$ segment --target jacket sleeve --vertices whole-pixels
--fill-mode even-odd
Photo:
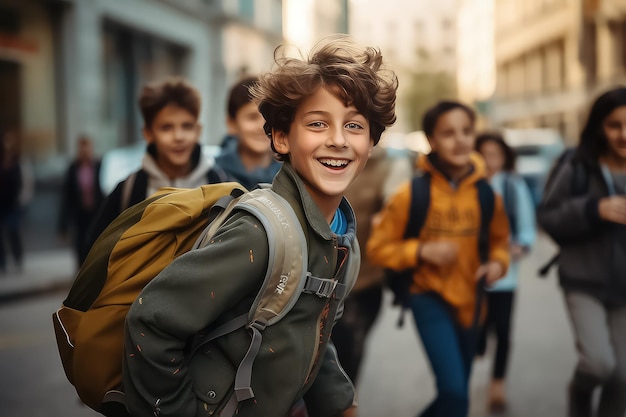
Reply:
[[[336,349],[331,339],[327,346],[318,375],[304,397],[309,417],[331,417],[340,416],[342,412],[355,404],[355,395],[356,391],[352,382],[340,365]]]
[[[572,178],[574,174],[574,166],[570,163],[566,163],[554,174],[558,176],[551,183],[544,193],[543,199],[537,211],[537,220],[540,225],[552,238],[555,242],[560,243],[583,237],[591,233],[594,227],[598,226],[601,222],[598,212],[598,199],[586,195],[576,196],[572,195]]]
[[[504,206],[503,200],[501,196],[496,194],[494,211],[494,215],[490,227],[490,233],[489,260],[498,262],[502,265],[504,270],[503,273],[505,274],[508,268],[510,260],[509,244],[510,238],[510,231],[508,219]]]
[[[529,248],[533,245],[536,239],[536,231],[535,208],[530,191],[523,178],[517,177],[513,177],[513,181],[515,196],[516,210],[517,210],[515,218],[517,224],[516,227],[517,232],[516,243],[521,246]]]
[[[384,207],[378,220],[373,226],[371,234],[366,244],[366,252],[370,262],[379,266],[400,271],[409,268],[415,268],[418,263],[418,252],[420,245],[419,238],[404,239],[404,232],[409,218],[410,196],[411,183],[408,181],[398,187],[397,191]]]
[[[157,406],[163,416],[192,417],[196,415],[197,403],[184,355],[189,338],[215,321],[223,312],[231,310],[247,296],[258,289],[264,277],[268,262],[269,251],[265,231],[260,223],[250,215],[236,214],[222,228],[207,247],[188,252],[176,259],[146,286],[132,305],[126,318],[125,339],[125,365],[123,369],[123,381],[130,413],[136,417],[153,417]]]

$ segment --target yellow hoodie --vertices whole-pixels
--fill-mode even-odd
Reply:
[[[414,269],[413,283],[411,289],[411,293],[436,292],[455,309],[459,323],[465,327],[471,326],[474,315],[476,296],[476,273],[480,265],[478,242],[481,214],[476,181],[485,178],[486,171],[483,159],[479,154],[473,153],[471,159],[474,170],[455,186],[432,164],[427,155],[421,155],[418,161],[418,168],[431,175],[431,190],[430,203],[425,221],[418,238],[404,240],[403,236],[408,221],[411,198],[411,185],[410,181],[399,186],[398,190],[383,209],[380,220],[374,227],[367,244],[367,255],[372,263],[395,270]],[[509,225],[501,197],[496,195],[494,213],[490,228],[490,245],[489,260],[500,262],[506,272],[509,262]],[[440,267],[419,260],[417,256],[421,243],[433,241],[450,241],[458,244],[459,249],[456,261],[449,265]]]

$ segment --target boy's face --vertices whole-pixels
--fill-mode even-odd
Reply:
[[[343,102],[324,88],[320,88],[317,92],[306,99],[298,106],[288,135],[283,132],[274,132],[273,137],[275,149],[282,154],[289,154],[289,160],[304,182],[313,199],[320,207],[328,205],[338,205],[344,192],[364,168],[373,147],[373,141],[370,137],[370,128],[368,120],[352,105],[346,107]]]
[[[157,163],[167,174],[175,173],[179,175],[186,172],[190,169],[192,152],[198,142],[201,131],[201,127],[194,116],[187,109],[171,104],[163,108],[157,115],[152,123],[150,127],[144,127],[143,132],[146,141],[150,144],[154,143],[157,149]]]
[[[257,105],[253,102],[249,102],[240,108],[237,112],[234,119],[229,117],[228,122],[229,132],[238,137],[238,141],[239,149],[245,152],[259,155],[263,155],[271,152],[271,144],[263,128],[265,120],[259,111]]]
[[[475,134],[473,124],[468,114],[463,110],[458,108],[449,111],[438,117],[432,136],[428,138],[433,151],[437,153],[440,161],[454,169],[465,168],[471,163],[471,154],[473,150],[475,142]]]

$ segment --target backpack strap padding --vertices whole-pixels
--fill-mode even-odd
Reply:
[[[489,237],[490,233],[490,226],[493,218],[495,207],[495,195],[492,188],[486,179],[480,179],[476,184],[480,206],[480,212],[481,216],[479,236],[479,255],[482,264],[489,260],[490,241]]]
[[[269,263],[262,289],[256,297],[249,312],[249,320],[268,326],[274,324],[287,314],[296,302],[305,285],[307,273],[308,260],[306,240],[298,218],[288,202],[279,195],[270,189],[256,189],[244,195],[237,204],[235,208],[245,210],[255,215],[262,224],[266,231],[269,243]]]

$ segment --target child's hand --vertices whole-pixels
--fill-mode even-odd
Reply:
[[[422,260],[437,266],[444,266],[449,265],[455,261],[458,253],[458,246],[456,243],[445,241],[437,241],[435,242],[429,242],[423,243],[419,255]]]
[[[504,271],[502,266],[499,262],[495,261],[491,261],[487,263],[480,266],[476,273],[476,279],[477,281],[484,277],[487,285],[491,285],[492,284],[499,279],[503,277],[503,273]]]
[[[599,201],[598,210],[600,218],[606,221],[626,225],[626,197],[622,196],[612,196],[603,198]]]

